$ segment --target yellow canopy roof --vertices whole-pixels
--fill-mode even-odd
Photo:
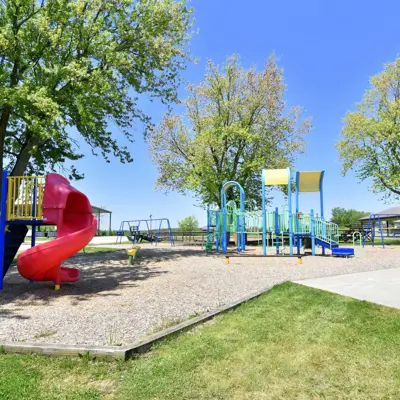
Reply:
[[[271,169],[263,170],[264,182],[265,186],[280,185],[288,185],[289,181],[289,176],[290,172],[289,168],[284,168],[286,169]]]
[[[300,192],[319,192],[320,190],[320,184],[322,173],[324,171],[307,171],[305,172],[298,172],[298,178],[297,176],[298,190]]]

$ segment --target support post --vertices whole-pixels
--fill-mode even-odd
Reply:
[[[109,234],[111,237],[111,226],[112,218],[112,214],[110,211],[109,216]]]
[[[382,244],[382,248],[385,248],[384,243],[384,238],[382,228],[382,222],[380,218],[380,216],[378,216],[378,220],[380,232]]]
[[[37,192],[36,185],[37,181],[35,178],[34,181],[33,193],[32,204],[32,218],[33,220],[36,219],[36,210]],[[34,247],[36,242],[36,225],[32,225],[31,234],[31,247]]]
[[[275,209],[275,235],[276,251],[276,255],[279,255],[279,210],[277,206]]]
[[[320,214],[321,216],[320,217],[322,221],[323,227],[323,231],[322,233],[324,238],[327,238],[327,229],[324,216],[324,210],[323,191],[323,182],[325,170],[321,171],[320,182]],[[322,247],[322,254],[325,255],[325,247]]]
[[[170,224],[170,223],[169,219],[165,219],[167,220],[168,229],[170,238],[170,241],[171,247],[174,247],[174,240],[171,227]]]
[[[297,252],[298,256],[300,254],[301,242],[300,228],[299,213],[299,183],[300,173],[298,170],[296,173],[295,192],[296,212],[295,218],[296,224],[295,223],[296,228],[296,232],[294,233],[297,235],[296,242],[297,248]]]
[[[243,189],[240,185],[239,187],[240,195],[240,215],[239,217],[241,233],[240,232],[241,238],[241,251],[243,251],[246,249],[245,228],[245,194]]]
[[[210,233],[210,208],[208,205],[207,212],[207,235],[211,234]]]
[[[291,171],[289,167],[288,170],[288,201],[289,221],[289,240],[290,252],[290,256],[293,256],[293,237],[292,216],[292,197],[291,176]]]
[[[266,238],[266,204],[265,193],[265,189],[264,170],[261,175],[262,185],[262,237],[263,255],[265,256],[267,255]]]
[[[323,192],[323,183],[324,175],[325,171],[321,171],[320,182],[320,215],[322,220],[324,220],[324,209]]]
[[[216,244],[216,252],[220,251],[219,250],[219,211],[216,211],[216,232],[215,236]]]
[[[4,170],[2,174],[1,195],[1,204],[0,227],[0,290],[4,289],[3,288],[4,263],[5,241],[5,237],[6,231],[5,233],[6,221],[6,210],[7,188],[7,180],[8,172]]]
[[[240,216],[238,215],[236,216],[237,220],[237,230],[236,234],[237,242],[237,249],[238,253],[241,252],[242,247],[241,246],[241,242],[242,238],[240,224]]]
[[[226,254],[227,252],[227,245],[228,247],[227,238],[227,220],[226,209],[225,207],[222,211],[223,220],[223,224],[222,243],[222,248],[224,253]]]
[[[375,232],[375,217],[376,217],[374,213],[372,224],[371,231],[372,248],[373,246],[374,248]]]
[[[157,247],[159,239],[161,232],[162,218],[159,222],[159,225],[158,232],[155,239],[155,247]]]
[[[314,211],[312,208],[310,212],[311,226],[311,241],[312,251],[312,255],[315,256],[315,235],[314,218]]]

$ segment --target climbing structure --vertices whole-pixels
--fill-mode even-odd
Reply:
[[[263,170],[261,175],[262,185],[262,210],[245,210],[245,193],[239,183],[232,181],[225,183],[221,190],[221,208],[217,210],[207,209],[207,238],[206,249],[210,251],[214,243],[216,251],[222,250],[226,254],[229,241],[233,239],[236,243],[238,253],[246,250],[246,242],[253,241],[262,241],[264,257],[268,254],[269,243],[273,246],[276,255],[287,253],[292,256],[295,248],[299,255],[305,241],[311,242],[312,255],[316,254],[316,244],[322,248],[322,255],[328,248],[333,252],[338,246],[338,225],[325,221],[323,202],[323,185],[324,171],[317,171],[297,172],[295,176],[295,212],[292,211],[292,175],[290,169],[277,169]],[[301,212],[299,206],[300,192],[319,192],[320,214],[315,214],[312,208],[309,213]],[[287,186],[287,203],[280,207],[270,207],[267,203],[268,192],[271,186]],[[239,188],[239,197],[240,205],[238,208],[235,201],[226,199],[226,190],[232,187]]]

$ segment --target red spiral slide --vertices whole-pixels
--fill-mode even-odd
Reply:
[[[75,268],[66,268],[61,266],[62,262],[85,247],[91,240],[95,234],[97,227],[97,220],[93,215],[89,200],[85,195],[71,186],[68,180],[60,175],[52,173],[46,176],[43,201],[43,224],[57,225],[57,238],[51,241],[33,247],[25,251],[18,256],[17,265],[19,273],[27,279],[35,281],[53,281],[57,289],[62,282],[76,282],[79,278],[79,270]]]

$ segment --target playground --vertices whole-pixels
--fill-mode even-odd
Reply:
[[[5,277],[0,302],[1,310],[0,341],[114,346],[125,345],[142,339],[150,334],[198,315],[227,305],[260,290],[265,290],[285,281],[297,281],[397,267],[400,251],[394,247],[361,247],[362,234],[358,234],[359,248],[354,237],[353,247],[341,248],[338,239],[338,226],[324,219],[323,186],[324,171],[295,172],[295,203],[292,207],[291,169],[262,170],[262,209],[249,208],[243,188],[235,181],[226,182],[221,189],[221,210],[207,210],[207,232],[203,243],[191,246],[175,245],[169,219],[163,218],[122,221],[117,236],[97,240],[106,252],[94,253],[96,246],[92,241],[97,225],[87,197],[72,187],[66,179],[56,174],[50,174],[45,177],[8,177],[5,172],[3,181],[4,211],[0,222],[6,233],[0,244],[0,251],[3,255],[2,269]],[[287,203],[278,208],[266,204],[269,186],[286,186]],[[35,227],[42,224],[57,225],[57,238],[39,243],[35,242]],[[312,209],[305,213],[300,209],[300,195],[303,191],[318,193],[318,214]],[[30,247],[24,240],[28,223],[33,226]],[[20,251],[13,269],[13,257]],[[86,247],[87,253],[78,252]],[[228,192],[232,198],[228,202]]]
[[[55,291],[50,282],[32,284],[20,276],[15,268],[11,269],[4,280],[4,289],[0,298],[1,316],[0,341],[47,343],[110,345],[129,344],[159,330],[199,314],[222,306],[258,290],[289,280],[298,280],[393,268],[399,265],[400,248],[388,246],[384,249],[367,247],[353,259],[304,256],[302,265],[297,264],[297,258],[234,257],[228,266],[223,255],[213,253],[207,254],[198,246],[180,246],[170,247],[168,243],[160,243],[158,247],[143,243],[133,266],[128,266],[126,251],[131,245],[106,245],[114,250],[106,253],[75,255],[64,263],[66,267],[80,268],[81,276],[79,281],[63,285],[61,291]],[[252,245],[248,252],[261,254],[261,249]]]

